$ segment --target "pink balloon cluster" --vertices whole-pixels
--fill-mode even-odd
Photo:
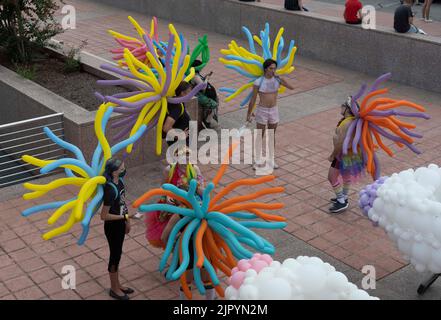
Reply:
[[[255,253],[251,259],[245,259],[239,260],[237,266],[232,269],[232,274],[229,280],[229,284],[235,288],[239,289],[246,275],[246,271],[250,269],[254,270],[258,273],[264,268],[270,266],[273,261],[270,255],[266,254]]]

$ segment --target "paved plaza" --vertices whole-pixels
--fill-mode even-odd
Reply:
[[[281,167],[273,173],[278,179],[269,185],[286,187],[284,193],[263,198],[267,202],[274,200],[283,202],[286,206],[279,213],[288,219],[288,226],[283,230],[263,232],[276,247],[275,259],[280,260],[301,255],[318,256],[346,274],[349,280],[360,286],[363,275],[360,270],[366,265],[376,266],[377,288],[368,292],[382,299],[441,299],[441,279],[423,296],[418,296],[416,290],[419,284],[428,274],[418,274],[414,268],[406,263],[382,229],[374,227],[358,208],[358,191],[373,180],[368,176],[352,187],[349,200],[351,208],[339,215],[328,215],[329,199],[334,195],[327,179],[329,164],[327,158],[332,150],[332,135],[336,124],[340,118],[339,107],[346,97],[355,93],[363,82],[372,82],[375,78],[302,57],[300,48],[295,64],[296,69],[289,77],[295,89],[279,96],[281,122],[277,131],[276,161]],[[64,187],[38,200],[24,201],[21,196],[25,190],[20,186],[12,186],[0,192],[0,299],[111,299],[106,292],[109,285],[107,266],[109,252],[102,221],[97,216],[92,220],[90,235],[84,246],[77,246],[76,241],[81,233],[78,224],[67,234],[45,242],[40,235],[48,229],[47,220],[49,212],[25,218],[19,214],[22,210],[36,204],[65,199],[76,194],[76,189]],[[151,247],[145,239],[145,227],[142,220],[134,220],[131,233],[126,237],[121,264],[122,283],[135,289],[134,299],[178,299],[178,283],[168,283],[157,270],[162,251]],[[106,30],[112,29],[125,34],[136,35],[126,16],[131,15],[145,26],[149,25],[151,17],[85,1],[67,0],[77,9],[77,29],[67,31],[55,38],[67,45],[78,46],[84,39],[89,43],[83,50],[111,61],[109,50],[116,44]],[[441,143],[441,95],[391,82],[388,85],[392,97],[407,99],[424,106],[431,117],[429,121],[418,119],[414,121],[424,138],[417,141],[416,146],[424,153],[416,155],[407,150],[395,150],[396,156],[391,158],[379,151],[383,175],[433,163],[440,165]],[[225,48],[232,38],[174,22],[177,30],[185,35],[192,48],[200,35],[208,34],[212,60],[203,72],[213,71],[211,82],[218,88],[225,86],[238,86],[243,81],[219,63],[220,49]],[[137,168],[128,168],[127,182],[128,200],[132,201],[148,190],[159,186],[161,182],[160,168],[165,164],[159,160]],[[220,125],[224,128],[238,128],[244,124],[247,110],[238,108],[237,102],[222,103],[220,107]],[[251,165],[230,165],[220,185],[255,175]],[[64,265],[73,265],[77,271],[77,290],[63,290],[60,284],[61,270]],[[305,1],[311,9],[337,13],[339,4]],[[212,178],[218,169],[215,165],[200,166],[207,180]],[[160,37],[167,37],[169,21],[159,19]],[[392,14],[386,10],[376,22],[383,23]],[[281,4],[282,0],[261,0],[269,5]],[[440,28],[441,22],[434,22],[429,28]],[[230,196],[249,193],[241,189]],[[332,11],[326,10],[326,6],[334,6]]]

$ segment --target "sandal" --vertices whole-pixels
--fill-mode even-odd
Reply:
[[[117,295],[111,288],[109,291],[109,295],[113,298],[117,300],[129,300],[129,296],[126,294],[125,294],[122,296]]]
[[[120,288],[121,291],[126,294],[133,294],[135,291],[131,288],[128,287],[124,289]]]

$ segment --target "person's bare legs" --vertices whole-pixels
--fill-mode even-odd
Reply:
[[[121,285],[120,281],[119,280],[119,271],[115,272],[117,273],[117,277],[118,285],[121,291],[122,290],[127,290],[128,288]]]
[[[331,167],[330,166],[328,173],[328,180],[335,193],[337,199],[341,198],[339,199],[344,202],[344,198],[343,189],[340,183],[339,178],[340,172],[337,168]]]
[[[269,130],[273,130],[273,145],[269,144],[270,149],[269,151],[269,155],[273,165],[274,169],[277,169],[278,167],[278,166],[275,162],[275,157],[276,157],[275,153],[276,143],[276,131],[278,124],[279,123],[275,123],[273,124],[268,124],[268,128]]]
[[[205,290],[206,290],[205,297],[206,300],[214,300],[216,296],[216,293],[213,285],[211,282],[210,276],[206,270],[207,269],[202,268],[201,273],[201,277],[204,284]]]
[[[424,18],[426,22],[430,22],[431,21],[429,17],[430,17],[430,8],[433,0],[425,0],[422,10],[423,14],[423,18]]]
[[[111,284],[111,290],[116,294],[120,296],[124,296],[124,294],[121,290],[121,288],[119,280],[119,276],[118,271],[113,272],[109,272],[109,276]],[[115,269],[111,270],[113,271]]]
[[[256,127],[258,130],[262,130],[261,136],[260,140],[256,135],[255,140],[255,155],[256,157],[254,161],[258,166],[261,166],[262,164],[262,144],[263,138],[265,134],[266,129],[266,125],[264,124],[258,123],[257,122]]]

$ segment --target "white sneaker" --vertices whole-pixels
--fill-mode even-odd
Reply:
[[[260,161],[255,161],[252,167],[253,167],[253,170],[256,170],[262,168],[264,165],[264,163]]]
[[[144,215],[140,212],[138,212],[140,211],[136,212],[136,214],[132,217],[136,219],[141,219]]]
[[[433,20],[431,19],[425,19],[423,20],[427,23],[433,22]]]
[[[273,169],[279,169],[279,165],[275,162],[271,162],[270,164]]]

